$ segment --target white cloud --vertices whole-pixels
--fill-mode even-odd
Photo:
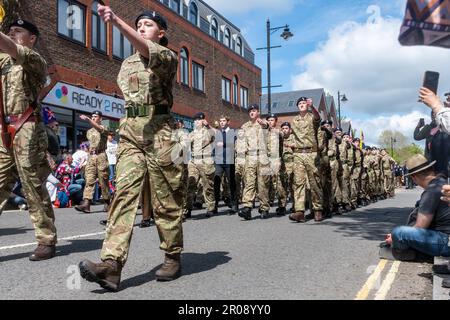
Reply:
[[[302,68],[303,72],[291,77],[293,90],[322,87],[329,91],[336,96],[338,90],[345,92],[349,100],[344,108],[347,110],[351,109],[351,114],[362,113],[373,115],[406,113],[415,110],[424,110],[423,106],[417,103],[418,89],[421,85],[424,70],[441,71],[441,93],[450,91],[450,72],[446,72],[450,57],[450,50],[441,48],[423,47],[403,47],[399,45],[398,38],[401,21],[393,19],[378,19],[376,24],[361,24],[353,22],[347,22],[340,25],[329,32],[328,40],[317,47],[315,51],[298,60],[297,64]]]
[[[405,135],[413,143],[413,132],[420,118],[424,118],[426,123],[430,123],[430,114],[424,112],[414,111],[404,115],[380,116],[366,120],[351,119],[352,127],[357,130],[357,136],[360,137],[360,130],[362,129],[364,133],[366,145],[378,145],[378,138],[383,131],[386,130],[398,131]],[[417,144],[421,144],[421,142],[414,142]]]
[[[248,0],[244,1],[240,0],[208,0],[207,4],[222,14],[226,15],[229,14],[240,14],[247,13],[256,10],[270,11],[271,13],[290,12],[293,8],[296,3],[301,2],[298,0],[276,0],[278,1],[270,0]]]

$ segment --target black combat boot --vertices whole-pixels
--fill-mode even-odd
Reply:
[[[251,210],[253,209],[246,207],[242,208],[242,209],[238,211],[238,215],[246,220],[251,220]]]
[[[287,212],[285,207],[280,207],[276,209],[276,215],[279,216],[284,216]]]
[[[121,276],[122,266],[119,262],[109,259],[99,263],[94,263],[88,260],[81,261],[79,264],[80,274],[83,278],[90,282],[94,282],[98,283],[101,287],[105,289],[113,292],[118,291]]]
[[[79,205],[75,206],[75,209],[78,211],[85,213],[91,213],[90,208],[91,202],[92,201],[88,199],[84,199],[82,203]]]
[[[151,226],[151,219],[143,219],[140,223],[139,228],[146,228]]]
[[[169,281],[174,280],[180,276],[181,274],[181,256],[179,253],[175,254],[167,254],[166,252],[164,262],[161,268],[156,271],[156,279],[159,281]]]

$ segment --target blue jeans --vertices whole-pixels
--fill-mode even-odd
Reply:
[[[109,177],[109,181],[113,181],[115,178],[115,169],[116,165],[109,165],[109,173],[110,173]]]
[[[393,248],[403,250],[410,249],[414,249],[422,253],[432,256],[439,256],[450,257],[450,248],[448,245],[449,239],[449,235],[441,232],[427,229],[404,226],[396,227],[392,232]]]

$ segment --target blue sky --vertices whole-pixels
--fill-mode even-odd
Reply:
[[[294,37],[285,42],[280,36],[282,29],[271,36],[272,45],[282,45],[282,48],[272,50],[272,84],[284,86],[272,90],[276,92],[323,87],[336,97],[338,89],[347,95],[349,102],[342,106],[342,113],[352,120],[353,126],[368,132],[365,137],[375,145],[379,133],[385,129],[397,129],[410,138],[419,118],[429,118],[429,110],[417,102],[417,93],[425,70],[441,71],[440,95],[450,90],[450,74],[444,66],[450,61],[450,50],[446,49],[426,47],[401,47],[397,40],[406,4],[406,0],[271,0],[207,0],[208,3],[241,29],[242,33],[256,54],[256,63],[263,71],[263,87],[266,83],[266,51],[256,51],[256,47],[266,47],[266,19],[270,18],[272,28],[288,24]]]

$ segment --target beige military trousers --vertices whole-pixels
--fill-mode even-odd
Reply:
[[[269,195],[269,191],[272,171],[269,162],[263,161],[262,163],[257,156],[247,156],[245,168],[243,198],[242,202],[244,207],[249,208],[253,208],[253,202],[256,196],[256,192],[258,192],[258,197],[260,201],[260,211],[270,211]]]
[[[321,179],[319,172],[319,161],[317,152],[310,153],[294,153],[294,175],[293,184],[295,207],[295,212],[305,212],[306,191],[308,188],[308,184],[311,191],[311,195],[312,209],[316,211],[323,211],[323,206],[322,202],[323,194]]]
[[[109,186],[109,167],[106,152],[103,152],[99,154],[94,154],[89,156],[85,169],[85,178],[86,182],[85,187],[83,194],[83,199],[87,199],[92,200],[95,186],[97,179],[102,192],[102,197],[105,201],[110,199]]]
[[[186,206],[187,209],[192,210],[193,206],[194,199],[196,195],[199,183],[201,184],[203,192],[203,197],[205,201],[207,211],[212,212],[215,208],[214,185],[215,167],[213,162],[207,163],[203,160],[191,160],[188,165],[188,186]]]

